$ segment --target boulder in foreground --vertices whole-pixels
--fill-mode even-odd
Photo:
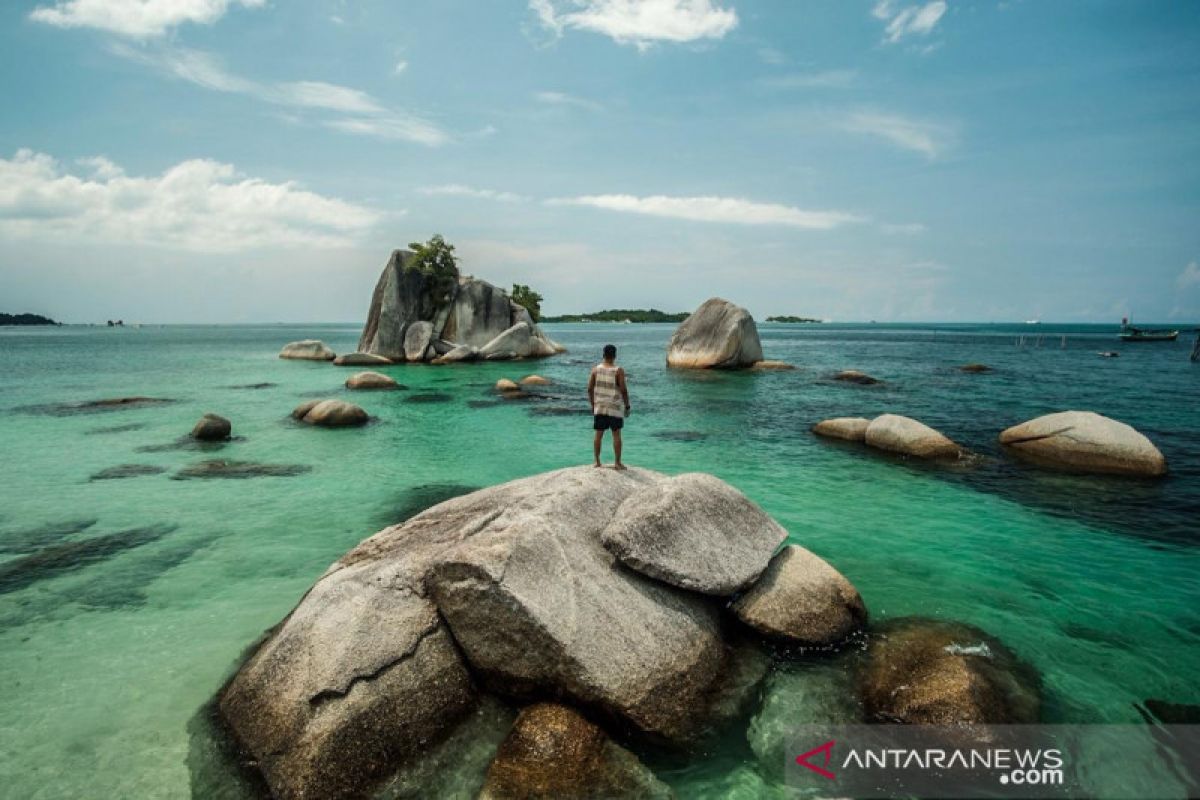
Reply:
[[[201,441],[224,441],[230,438],[232,430],[231,422],[227,419],[216,414],[205,413],[195,425],[191,433],[192,438]]]
[[[867,610],[857,590],[843,575],[818,556],[797,545],[789,545],[773,558],[766,572],[732,607],[739,619],[764,635],[791,644],[804,647],[823,647],[838,644],[866,624]]]
[[[1070,471],[1156,477],[1167,474],[1166,458],[1148,438],[1129,425],[1089,411],[1066,411],[1042,416],[1005,430],[1000,434],[999,441],[1012,453],[1038,464]]]
[[[963,452],[961,448],[951,440],[939,432],[912,418],[891,414],[885,414],[873,419],[865,431],[865,443],[871,447],[903,455],[925,459],[957,459]]]
[[[671,791],[631,753],[613,742],[601,729],[567,706],[549,703],[540,703],[523,709],[508,736],[500,746],[490,767],[479,800],[524,800],[570,798],[626,798],[642,800],[673,797]]]
[[[293,418],[311,425],[326,427],[341,427],[363,425],[369,421],[369,416],[362,408],[354,404],[338,400],[328,399],[308,401],[297,407],[292,413]]]
[[[335,359],[336,353],[321,341],[310,339],[290,343],[284,346],[279,355],[280,358],[289,359],[325,361],[331,361]]]
[[[357,390],[399,389],[401,385],[390,377],[381,373],[372,371],[366,371],[355,374],[345,381],[345,386],[350,389]]]
[[[763,671],[723,640],[720,602],[646,577],[621,565],[603,545],[603,534],[617,508],[632,496],[669,478],[647,470],[598,470],[589,466],[544,473],[450,499],[363,541],[333,564],[236,674],[220,695],[221,718],[258,766],[274,794],[283,797],[362,797],[447,735],[475,703],[475,686],[516,698],[556,697],[661,740],[689,741],[740,704]],[[662,535],[681,540],[688,536],[665,521]],[[696,523],[694,515],[678,520],[680,526]]]
[[[668,345],[667,363],[669,367],[733,369],[749,367],[763,360],[763,353],[755,322],[747,310],[721,298],[712,298],[704,303],[677,327]]]
[[[865,441],[867,429],[871,422],[868,418],[845,417],[824,420],[814,425],[811,430],[814,434],[827,437],[859,442]]]
[[[858,687],[867,717],[873,721],[934,725],[1029,724],[1038,723],[1040,712],[1040,684],[1036,673],[996,638],[966,623],[909,617],[891,621],[872,633]]]
[[[602,534],[604,545],[626,565],[646,575],[678,587],[712,595],[729,596],[752,583],[762,574],[776,549],[788,536],[784,529],[742,493],[717,478],[703,473],[690,473],[664,480],[634,493],[623,502]]]

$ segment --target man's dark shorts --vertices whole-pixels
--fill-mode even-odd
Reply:
[[[611,430],[617,431],[623,429],[624,419],[621,417],[599,414],[601,415],[594,415],[594,430],[598,431]]]

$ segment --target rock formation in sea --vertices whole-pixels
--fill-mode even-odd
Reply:
[[[870,424],[871,420],[859,417],[841,417],[824,420],[812,426],[812,432],[821,436],[859,442],[865,441],[867,428]]]
[[[348,389],[357,390],[392,390],[402,388],[400,384],[390,377],[381,373],[372,371],[365,371],[357,373],[346,380],[345,385]]]
[[[392,364],[392,360],[385,357],[367,353],[355,352],[338,356],[333,360],[333,364],[337,366],[384,366]]]
[[[851,369],[841,371],[833,375],[833,380],[862,385],[875,385],[883,382],[870,375],[860,371]]]
[[[1005,430],[999,435],[999,440],[1008,452],[1036,464],[1067,471],[1157,477],[1167,474],[1166,458],[1147,437],[1129,425],[1089,411],[1066,411],[1042,416]]]
[[[191,433],[192,438],[202,441],[224,441],[230,438],[232,431],[231,423],[228,419],[212,413],[206,413],[196,423]]]
[[[415,254],[407,250],[395,250],[384,268],[375,288],[358,348],[360,352],[384,357],[394,361],[445,363],[465,361],[545,357],[565,352],[565,348],[551,340],[535,322],[527,309],[513,301],[505,291],[481,279],[464,276],[458,279],[448,298],[435,297],[434,279],[419,270],[405,267]]]
[[[784,531],[733,487],[708,476],[670,477],[638,468],[622,472],[581,467],[541,474],[450,499],[365,540],[334,563],[240,668],[218,697],[221,718],[277,796],[359,796],[424,755],[473,713],[483,692],[523,703],[549,697],[588,716],[590,724],[566,710],[545,710],[518,724],[491,771],[497,797],[527,754],[528,736],[548,736],[566,748],[582,746],[640,783],[646,777],[637,762],[608,744],[595,725],[660,744],[688,742],[739,717],[770,665],[765,649],[744,639],[753,633],[724,610],[729,598],[680,588],[684,584],[731,593],[764,572]],[[648,525],[673,546],[624,562],[605,545]],[[729,566],[690,562],[679,553],[685,545],[737,551]],[[644,518],[654,507],[665,513],[651,525]],[[607,535],[612,524],[620,525],[623,536]],[[845,609],[832,609],[836,628]],[[548,781],[545,764],[532,768]]]
[[[733,369],[750,367],[763,360],[763,352],[754,319],[747,310],[721,298],[710,298],[678,326],[668,345],[667,365],[671,367],[702,369]]]
[[[707,474],[669,476],[637,468],[624,471],[578,467],[541,474],[448,499],[361,542],[331,565],[287,616],[261,640],[216,697],[216,719],[240,765],[260,777],[273,797],[425,796],[419,780],[453,781],[459,796],[495,798],[671,796],[635,751],[697,753],[762,707],[767,675],[808,655],[777,644],[836,649],[867,622],[867,611],[854,585],[819,557],[794,544],[772,555],[787,533],[736,489]],[[876,718],[1031,721],[1038,713],[1036,685],[1002,644],[976,629],[952,623],[921,624],[873,641],[858,687]],[[856,722],[861,706],[849,668],[826,691],[848,712],[834,721]],[[775,752],[785,720],[750,735],[756,753]],[[777,685],[768,699],[776,709],[795,709],[804,699]],[[814,665],[863,660],[849,646],[836,655],[823,653]],[[501,709],[524,705],[514,724]],[[465,771],[453,768],[458,756],[470,762]]]
[[[325,361],[333,361],[336,357],[335,352],[322,342],[318,340],[309,339],[289,343],[282,348],[279,357],[285,359]]]
[[[930,427],[912,418],[893,414],[884,414],[872,420],[865,433],[865,441],[868,446],[902,455],[925,459],[957,459],[964,453],[963,449],[949,438]]]
[[[293,418],[304,423],[324,427],[342,427],[362,425],[369,421],[369,417],[365,410],[354,404],[334,399],[317,399],[304,402],[292,411]]]

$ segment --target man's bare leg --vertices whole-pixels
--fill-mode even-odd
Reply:
[[[601,458],[601,452],[603,436],[603,430],[596,430],[594,437],[594,467],[602,467]]]
[[[615,469],[620,470],[625,470],[626,468],[622,461],[622,434],[620,430],[613,430],[613,443],[615,458]]]

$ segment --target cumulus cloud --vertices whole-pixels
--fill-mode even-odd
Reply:
[[[265,6],[265,0],[58,0],[54,5],[37,7],[29,14],[32,20],[64,28],[89,27],[128,37],[142,39],[162,36],[183,23],[212,24],[224,15],[231,6],[239,5],[250,9]]]
[[[926,3],[901,7],[893,0],[881,0],[872,8],[872,15],[885,23],[884,42],[895,43],[912,36],[927,36],[931,34],[946,12],[948,7],[944,0],[935,0]]]
[[[1177,286],[1181,289],[1186,289],[1200,285],[1200,262],[1191,261],[1180,274],[1177,279]]]
[[[704,39],[721,39],[738,25],[738,17],[733,8],[722,7],[719,0],[529,0],[529,5],[544,26],[559,36],[567,29],[585,30],[606,35],[621,44],[631,44],[643,49],[657,42],[683,43]]]
[[[4,236],[143,244],[207,252],[230,252],[259,247],[333,247],[351,244],[380,221],[381,215],[373,209],[306,191],[293,182],[273,183],[239,174],[232,165],[201,159],[183,161],[154,176],[130,176],[119,166],[102,156],[79,161],[88,174],[73,174],[50,156],[22,148],[11,160],[0,159],[0,231]]]
[[[864,221],[861,217],[846,212],[805,210],[781,204],[755,202],[746,199],[714,196],[687,197],[655,196],[641,197],[623,194],[607,194],[552,199],[546,202],[553,205],[589,206],[614,211],[694,221],[751,225],[777,225],[808,229],[830,229],[844,224]]]
[[[528,198],[522,195],[511,192],[476,188],[461,184],[446,184],[442,185],[423,187],[417,190],[422,194],[428,196],[441,196],[464,197],[479,199],[493,200],[503,202],[525,202]]]
[[[591,111],[598,111],[603,109],[602,105],[594,101],[555,91],[539,91],[534,93],[534,99],[544,104],[575,107]]]
[[[245,95],[270,104],[296,109],[338,113],[337,118],[321,120],[320,124],[343,132],[386,139],[406,140],[434,147],[450,139],[437,125],[413,113],[387,108],[368,93],[348,87],[319,81],[301,81],[262,83],[232,73],[211,53],[183,48],[145,50],[117,44],[112,49],[117,55],[149,65],[170,75],[210,90]]]
[[[906,117],[898,114],[875,111],[860,111],[851,114],[841,121],[840,127],[848,132],[880,138],[898,147],[919,153],[930,159],[938,158],[953,142],[953,131],[945,125]]]

